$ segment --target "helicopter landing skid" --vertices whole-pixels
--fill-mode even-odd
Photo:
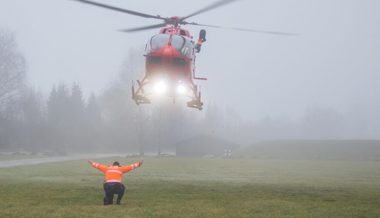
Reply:
[[[132,83],[132,98],[135,102],[137,105],[144,104],[149,104],[152,102],[151,101],[146,94],[143,87],[149,83],[145,77],[142,81],[137,80],[138,87],[136,91],[133,82]],[[192,85],[193,91],[192,90],[193,95],[192,100],[187,102],[187,106],[193,108],[197,108],[195,109],[202,110],[203,108],[203,103],[201,100],[201,92],[198,92],[197,85]],[[173,103],[175,103],[175,96],[173,99]]]
[[[152,102],[145,96],[143,86],[145,79],[144,77],[142,84],[138,79],[137,82],[139,86],[136,92],[134,86],[133,81],[132,84],[132,98],[135,102],[137,105],[144,104],[149,104]],[[140,93],[142,94],[139,94]]]
[[[151,102],[147,97],[140,95],[133,95],[132,98],[135,102],[137,105],[144,104],[150,104]]]
[[[193,108],[197,108],[195,109],[202,110],[203,108],[203,102],[201,100],[201,92],[197,93],[198,88],[196,87],[198,86],[194,86],[193,93],[195,97],[191,100],[192,101],[187,102],[187,106]]]
[[[197,108],[195,109],[202,110],[203,108],[203,102],[202,102],[199,100],[190,100],[192,101],[187,102],[187,106],[193,108]]]

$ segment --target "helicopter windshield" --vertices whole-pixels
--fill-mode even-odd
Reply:
[[[172,40],[171,45],[181,53],[181,54],[191,58],[193,51],[193,44],[191,40],[182,36],[178,35],[172,35]],[[170,37],[170,35],[166,34],[157,34],[152,37],[149,44],[149,51],[155,51],[161,48],[166,45],[169,41]]]

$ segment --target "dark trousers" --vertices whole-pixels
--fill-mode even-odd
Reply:
[[[120,202],[123,196],[125,191],[125,187],[122,183],[116,182],[110,182],[108,183],[104,183],[103,186],[105,193],[104,201],[104,205],[114,204],[113,203],[113,198],[116,193],[117,196],[117,204],[120,204]]]

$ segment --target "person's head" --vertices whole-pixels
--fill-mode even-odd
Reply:
[[[112,166],[120,166],[120,163],[116,161],[114,162],[113,162]]]

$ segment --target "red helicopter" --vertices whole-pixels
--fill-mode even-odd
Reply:
[[[206,32],[203,28],[200,32],[198,40],[195,42],[189,31],[180,27],[183,25],[191,25],[226,29],[282,35],[295,35],[290,33],[257,30],[253,29],[233,28],[229,28],[213,25],[209,25],[186,21],[188,18],[239,0],[220,0],[184,17],[175,16],[171,17],[163,17],[159,15],[152,15],[86,0],[74,0],[79,2],[141,17],[157,19],[164,22],[158,24],[128,29],[120,30],[127,33],[146,30],[150,29],[161,28],[158,34],[151,37],[146,47],[146,60],[145,67],[146,71],[142,80],[137,80],[138,86],[136,90],[132,83],[132,98],[137,105],[151,103],[151,97],[155,95],[165,95],[171,97],[174,103],[177,96],[187,96],[191,100],[187,102],[187,106],[201,110],[203,107],[203,103],[201,99],[201,93],[198,87],[193,80],[208,80],[204,78],[195,77],[195,53],[200,52],[202,44],[206,41]]]

